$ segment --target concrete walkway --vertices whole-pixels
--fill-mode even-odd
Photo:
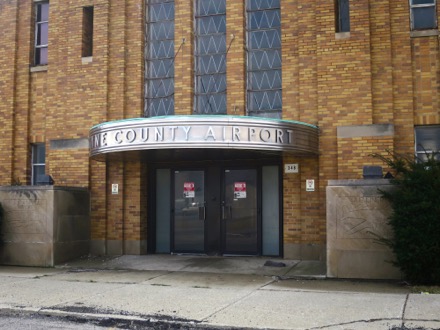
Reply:
[[[228,327],[262,329],[382,329],[401,328],[403,324],[408,328],[440,329],[440,295],[412,294],[404,287],[396,283],[333,280],[323,279],[324,268],[320,263],[254,258],[235,257],[227,258],[165,255],[125,256],[113,258],[86,258],[53,268],[43,268],[0,266],[0,310],[7,311],[72,316],[82,318],[110,318],[140,321],[163,320],[192,328],[213,328]]]

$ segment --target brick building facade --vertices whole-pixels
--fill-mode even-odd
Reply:
[[[324,259],[326,228],[325,189],[329,179],[362,179],[363,165],[383,165],[369,155],[389,150],[412,155],[418,144],[429,150],[439,150],[439,116],[440,60],[437,20],[439,9],[434,0],[419,4],[415,1],[321,1],[267,0],[227,1],[219,0],[149,0],[70,0],[30,1],[0,1],[1,42],[0,53],[0,121],[2,132],[0,142],[0,184],[39,184],[37,175],[47,173],[58,186],[88,187],[91,193],[91,252],[97,254],[131,254],[183,252],[273,255],[302,259]],[[215,115],[249,121],[245,126],[250,129],[263,118],[280,125],[296,123],[319,130],[319,147],[308,152],[226,147],[213,148],[203,144],[192,147],[159,146],[137,152],[105,152],[99,157],[89,157],[89,131],[93,127],[141,117],[148,126],[159,115],[163,125],[174,116],[186,120],[187,116]],[[225,202],[227,174],[235,171],[238,176],[230,182],[237,192],[238,183],[249,181],[243,199],[255,198],[256,210],[249,223],[235,218],[244,228],[228,228],[226,213],[234,211]],[[198,182],[200,172],[205,194],[196,203],[191,189],[185,191],[199,211],[179,209],[180,173],[184,184]],[[185,217],[199,217],[203,210],[202,226],[185,233]],[[298,165],[298,173],[286,173],[284,165]],[[264,215],[274,202],[276,216]],[[244,242],[227,235],[237,235],[254,239]],[[239,176],[252,171],[255,177],[245,180]],[[196,235],[202,236],[202,247],[192,241]],[[305,185],[313,179],[314,189]],[[273,198],[269,182],[275,185]]]

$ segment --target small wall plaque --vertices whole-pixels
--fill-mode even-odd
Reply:
[[[118,190],[118,184],[112,184],[112,194],[117,195],[119,191]]]
[[[297,164],[285,164],[285,173],[298,173],[299,171],[299,165]]]

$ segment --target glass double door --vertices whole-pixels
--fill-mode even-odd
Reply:
[[[172,251],[178,253],[204,253],[250,255],[260,254],[259,241],[259,209],[258,186],[258,171],[254,168],[241,169],[195,170],[174,171],[174,203],[172,221]]]

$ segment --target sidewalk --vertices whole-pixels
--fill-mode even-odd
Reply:
[[[271,260],[277,262],[271,266],[264,266],[269,259],[236,257],[227,258],[161,255],[146,256],[125,256],[114,258],[86,258],[53,268],[44,268],[0,266],[0,310],[56,315],[65,315],[82,318],[109,318],[144,321],[160,320],[196,328],[215,328],[224,327],[272,329],[387,329],[398,327],[440,329],[440,295],[410,294],[407,289],[395,283],[325,280],[323,274],[324,270],[321,264],[284,260]],[[280,262],[284,263],[286,267],[274,267]],[[300,275],[308,275],[303,279]]]

